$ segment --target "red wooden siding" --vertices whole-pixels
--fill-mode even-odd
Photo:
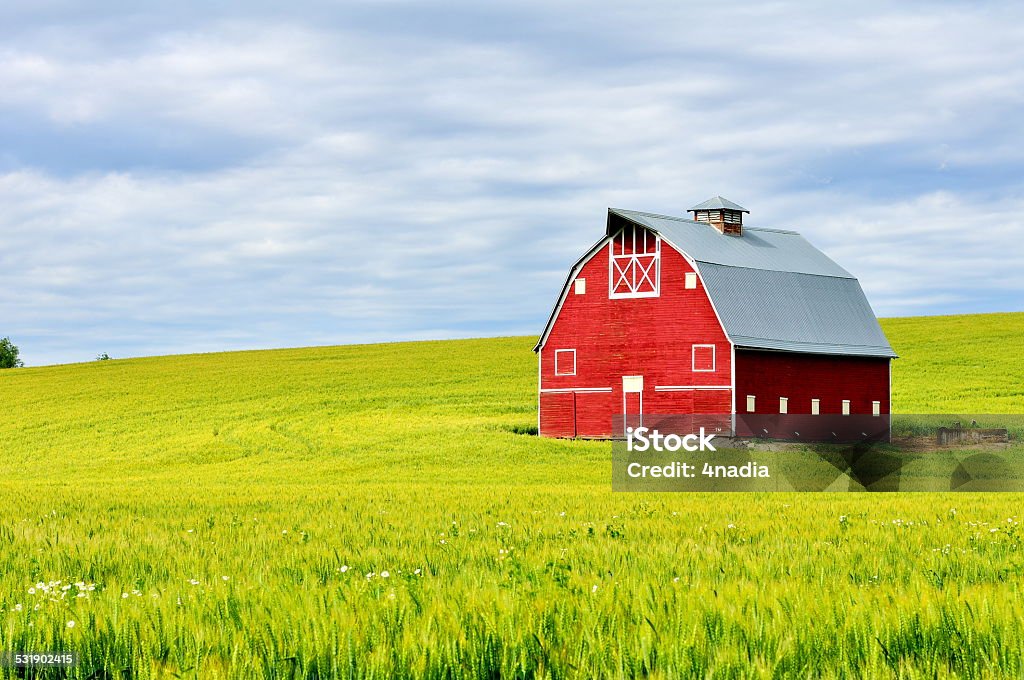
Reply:
[[[606,437],[611,434],[612,418],[623,410],[622,376],[643,375],[643,412],[652,414],[705,412],[731,413],[731,345],[718,321],[699,276],[696,289],[685,290],[685,273],[694,271],[681,254],[662,241],[659,296],[609,299],[609,245],[605,246],[586,263],[577,277],[586,279],[586,294],[576,295],[572,285],[541,351],[540,433],[546,436],[575,436]],[[715,371],[693,372],[693,344],[707,344],[715,347]],[[554,355],[558,349],[576,349],[576,376],[555,376]],[[719,390],[659,390],[655,387],[691,388],[695,386],[726,387]],[[646,249],[652,249],[653,234],[642,235]],[[598,392],[560,392],[544,392],[544,390],[607,390]]]
[[[739,413],[746,413],[747,395],[756,396],[756,414],[779,414],[779,397],[788,397],[788,414],[811,414],[811,399],[820,399],[820,414],[842,414],[842,400],[851,400],[851,415],[871,415],[873,401],[879,401],[881,414],[890,413],[889,388],[889,359],[881,358],[818,355],[736,349],[736,408]]]

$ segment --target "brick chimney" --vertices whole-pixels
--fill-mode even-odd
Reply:
[[[720,196],[715,196],[691,208],[687,212],[693,212],[695,221],[708,223],[721,233],[729,235],[742,236],[742,223],[743,213],[750,213],[746,209]]]

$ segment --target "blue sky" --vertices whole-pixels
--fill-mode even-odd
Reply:
[[[163,8],[104,1],[4,3],[0,12],[0,336],[11,335],[30,365],[168,353],[539,332],[569,265],[601,234],[608,205],[678,215],[716,193],[746,206],[753,226],[797,229],[859,277],[878,315],[1024,311],[1024,8],[1015,3],[561,2],[411,2],[179,3]]]

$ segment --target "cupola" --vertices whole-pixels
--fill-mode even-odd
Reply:
[[[687,212],[694,213],[694,221],[708,223],[721,233],[731,235],[742,236],[743,213],[749,213],[749,211],[721,196],[715,196],[691,208]]]

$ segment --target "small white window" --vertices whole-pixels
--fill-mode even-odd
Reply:
[[[586,278],[577,278],[574,283],[574,290],[575,294],[580,295],[584,295],[586,292]]]
[[[710,344],[692,345],[692,372],[714,372],[716,369],[715,345]]]
[[[623,393],[643,393],[643,376],[623,376]]]
[[[880,408],[880,401],[872,401],[872,416],[880,416],[881,411]]]
[[[820,415],[820,399],[811,399],[811,415]]]
[[[751,413],[755,412],[756,408],[756,400],[755,395],[747,395],[746,400],[747,412]]]
[[[788,414],[788,397],[779,397],[779,414]]]
[[[556,376],[571,376],[576,374],[576,349],[560,349],[555,351],[555,358],[554,367]]]
[[[850,409],[850,404],[851,404],[850,400],[842,400],[842,415],[850,415],[851,410]]]
[[[696,273],[692,272],[687,272],[685,275],[685,289],[696,289],[697,285],[697,277]]]

